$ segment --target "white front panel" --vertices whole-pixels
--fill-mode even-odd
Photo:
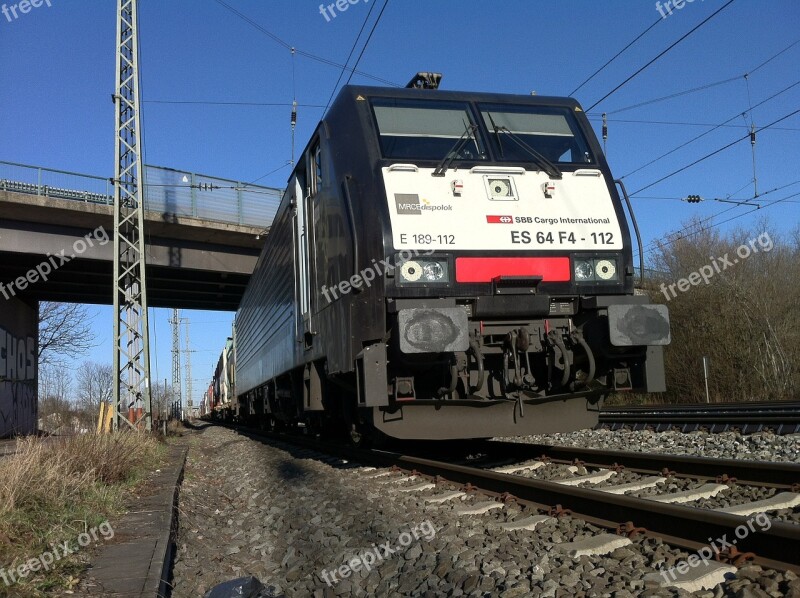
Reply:
[[[432,176],[433,169],[418,168],[411,165],[394,165],[382,169],[388,201],[395,249],[488,250],[622,250],[622,237],[610,194],[600,171],[592,169],[564,173],[563,179],[551,181],[545,173],[513,168],[482,166],[467,170],[449,169],[442,178]]]

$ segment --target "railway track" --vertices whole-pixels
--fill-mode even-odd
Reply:
[[[743,433],[749,433],[770,430],[777,434],[789,434],[800,433],[800,402],[754,402],[752,403],[733,403],[616,407],[604,408],[600,415],[600,426],[613,430],[628,428],[636,430],[649,428],[659,431],[678,429],[684,432],[704,430],[714,433],[737,430]]]
[[[677,455],[656,454],[593,449],[574,447],[528,444],[498,441],[486,442],[486,450],[499,457],[532,458],[541,457],[563,463],[578,462],[588,467],[606,468],[621,465],[630,471],[649,475],[662,473],[666,468],[676,476],[696,478],[702,480],[735,479],[741,484],[761,485],[779,488],[788,488],[800,482],[800,465],[792,463],[731,459],[707,458]]]
[[[523,507],[522,526],[552,517],[573,517],[608,531],[598,542],[617,537],[659,538],[670,545],[693,552],[709,551],[709,545],[721,547],[716,558],[723,563],[740,565],[751,562],[769,569],[800,573],[800,525],[771,517],[769,527],[752,529],[753,512],[743,515],[661,501],[653,497],[638,497],[589,486],[592,480],[608,479],[607,471],[628,471],[649,480],[650,474],[690,479],[700,488],[709,486],[707,480],[716,479],[715,486],[750,484],[773,489],[775,493],[800,503],[797,483],[800,479],[800,465],[787,463],[751,462],[542,446],[503,442],[478,443],[475,448],[484,454],[471,457],[472,465],[454,461],[455,448],[441,450],[445,460],[436,460],[415,454],[376,450],[363,450],[303,437],[256,433],[247,430],[248,435],[286,442],[354,463],[380,469],[369,475],[405,492],[428,491],[443,498],[441,502],[459,500],[472,502],[475,509],[464,512],[473,513],[506,508],[511,501]],[[530,461],[534,454],[539,455],[532,461],[562,467],[578,473],[570,481],[527,477],[523,472],[539,469]],[[752,528],[742,538],[739,533],[749,520]],[[718,575],[725,567],[721,564],[711,564]],[[429,455],[434,445],[423,445],[422,450]],[[713,539],[727,539],[731,544],[709,542]]]

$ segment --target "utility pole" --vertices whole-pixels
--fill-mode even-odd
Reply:
[[[182,402],[180,356],[181,351],[180,344],[180,318],[178,309],[174,309],[170,321],[172,332],[172,383],[173,399],[171,407],[171,416],[175,418],[180,418],[180,406]]]
[[[710,370],[710,360],[708,356],[703,356],[702,359],[703,368],[705,384],[706,399],[706,403],[710,403],[709,386],[708,382]]]
[[[114,265],[113,297],[114,313],[114,350],[113,427],[115,431],[126,427],[152,429],[147,289],[145,278],[145,265],[142,138],[140,111],[138,57],[138,0],[118,0],[116,67],[116,90],[113,98],[115,105],[115,136]]]

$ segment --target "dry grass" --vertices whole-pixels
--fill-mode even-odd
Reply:
[[[77,535],[101,523],[120,511],[124,493],[136,483],[147,470],[152,470],[163,454],[163,446],[152,436],[134,433],[110,435],[91,434],[55,439],[31,438],[19,441],[17,453],[0,459],[0,567],[7,570],[47,550],[50,544],[75,539]],[[71,576],[82,569],[80,558],[78,554],[76,559],[60,561],[57,568],[44,575],[36,572],[19,584],[8,587],[0,580],[0,596],[33,596],[47,590],[68,587],[75,579]]]

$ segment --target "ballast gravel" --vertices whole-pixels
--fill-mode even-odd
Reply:
[[[561,433],[504,438],[497,438],[496,440],[534,444],[555,445],[599,449],[694,456],[712,458],[744,459],[766,461],[800,462],[800,434],[795,434],[779,436],[768,432],[763,432],[744,435],[734,432],[713,433],[699,432],[683,433],[675,431],[656,432],[648,430],[619,430],[598,429]]]
[[[539,514],[514,504],[479,515],[459,515],[461,508],[490,500],[486,495],[469,494],[436,504],[425,500],[455,489],[454,485],[401,493],[401,488],[419,485],[422,480],[388,481],[393,476],[373,477],[377,472],[285,445],[260,441],[221,427],[205,426],[193,432],[179,502],[179,527],[172,596],[198,598],[218,583],[251,574],[288,597],[383,596],[618,597],[649,597],[700,596],[704,598],[792,596],[800,598],[800,581],[796,576],[749,566],[741,569],[734,580],[693,594],[645,581],[645,575],[675,566],[690,555],[653,539],[638,539],[605,555],[570,557],[563,544],[607,532],[571,516],[545,520],[533,530],[506,530],[501,525]],[[379,555],[367,570],[368,554]],[[350,574],[342,568],[349,563],[356,572]]]

